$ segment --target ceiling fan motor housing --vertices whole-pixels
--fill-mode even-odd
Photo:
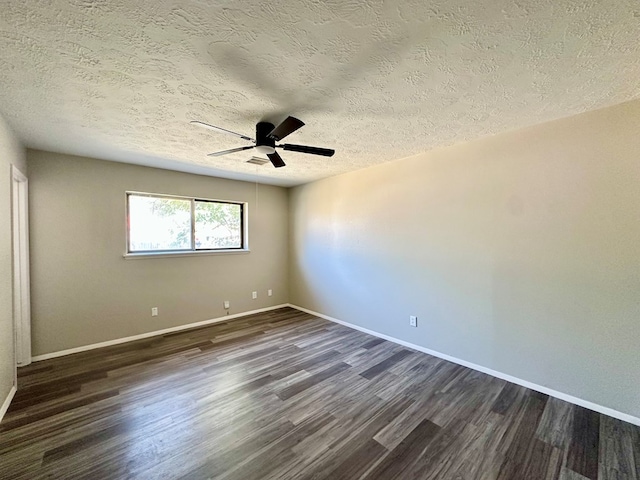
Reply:
[[[259,122],[256,126],[256,150],[261,153],[266,154],[273,154],[275,151],[275,140],[268,135],[274,130],[275,126],[268,122]]]

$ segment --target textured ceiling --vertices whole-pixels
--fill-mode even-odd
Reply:
[[[288,0],[250,1],[129,0],[2,0],[0,6],[0,111],[28,147],[234,178],[251,179],[282,185],[294,185],[426,151],[434,148],[623,102],[640,96],[640,3],[636,1],[520,0],[501,2],[494,0],[392,1],[358,0],[302,1]],[[254,124],[262,119],[278,122],[291,113],[308,124],[287,138],[287,142],[334,148],[338,151],[332,159],[281,151],[288,167],[277,169],[246,164],[252,152],[207,158],[208,152],[245,145],[243,140],[194,127],[187,122],[195,119],[254,136]]]

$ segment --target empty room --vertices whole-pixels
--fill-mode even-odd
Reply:
[[[636,0],[390,1],[4,0],[0,4],[0,479],[49,479],[640,480],[640,26],[640,4]]]

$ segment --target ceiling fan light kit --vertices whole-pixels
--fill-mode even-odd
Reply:
[[[276,139],[269,134],[274,131],[275,127],[274,125],[268,122],[259,122],[256,126],[256,150],[260,153],[267,155],[275,153],[275,143]]]
[[[219,156],[251,149],[255,149],[269,158],[274,167],[279,168],[287,165],[276,151],[276,148],[302,153],[332,157],[336,150],[302,145],[288,144],[276,145],[276,143],[300,128],[305,125],[302,121],[294,117],[289,116],[277,126],[267,122],[258,122],[256,126],[256,136],[255,140],[247,136],[219,127],[211,125],[198,121],[192,121],[189,123],[216,131],[233,135],[238,137],[244,140],[254,142],[255,145],[241,147],[208,154],[208,156]]]

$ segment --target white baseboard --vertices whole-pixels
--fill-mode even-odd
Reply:
[[[592,410],[629,423],[640,426],[640,419],[631,415],[567,394],[497,371],[460,359],[414,344],[356,325],[292,304],[288,304],[289,307],[297,309],[304,312],[330,321],[410,348],[469,368],[545,394],[582,407]]]
[[[288,307],[288,303],[249,311],[248,311],[193,323],[168,328],[117,339],[73,348],[32,357],[32,361],[36,362],[58,357],[100,348],[152,337],[213,324],[222,322],[241,317],[264,312],[281,308]]]
[[[3,418],[6,413],[15,394],[17,390],[15,385],[13,385],[1,407],[0,408],[0,420],[1,422]]]

